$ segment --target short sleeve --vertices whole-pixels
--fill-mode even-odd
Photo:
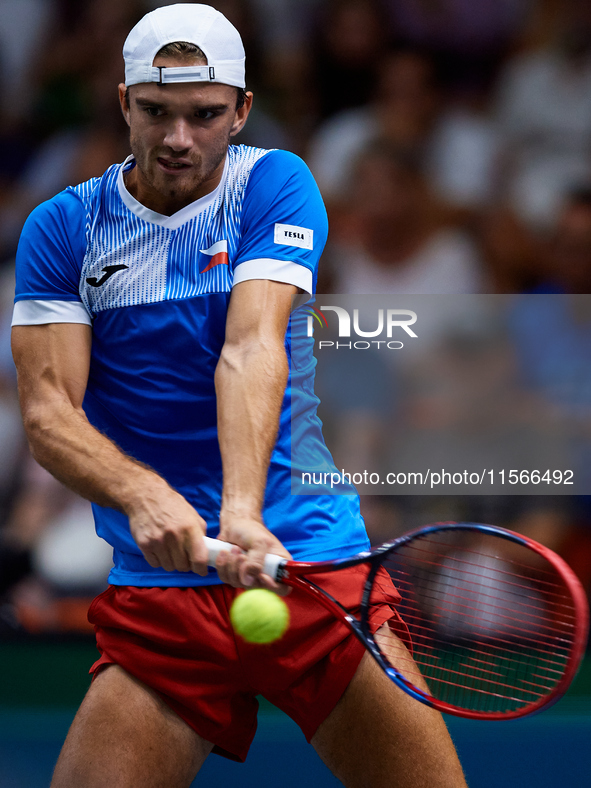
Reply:
[[[13,325],[21,325],[58,322],[91,323],[90,316],[82,303],[79,292],[79,280],[86,247],[84,227],[84,207],[78,195],[71,190],[66,190],[50,200],[39,205],[29,216],[22,230],[16,257],[16,283]]]
[[[306,164],[294,154],[284,151],[272,151],[259,160],[253,168],[245,193],[241,223],[241,238],[234,264],[234,284],[249,279],[269,279],[290,283],[311,294],[315,291],[318,263],[326,242],[328,231],[327,215],[319,190]]]

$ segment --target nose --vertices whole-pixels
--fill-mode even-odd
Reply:
[[[178,152],[192,148],[192,137],[190,131],[190,127],[184,118],[179,118],[173,120],[167,129],[166,135],[163,141],[164,145]]]

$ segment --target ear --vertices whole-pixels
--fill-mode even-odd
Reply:
[[[234,136],[241,131],[245,124],[251,109],[253,100],[253,93],[249,91],[245,95],[245,100],[243,106],[236,110],[234,121],[230,131],[230,136]]]
[[[126,99],[127,89],[124,83],[119,83],[118,88],[119,100],[122,112],[122,113],[128,126],[130,125],[130,108],[128,103]]]

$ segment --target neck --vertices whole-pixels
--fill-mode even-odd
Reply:
[[[214,172],[200,183],[193,190],[185,193],[172,191],[168,194],[161,192],[150,183],[136,162],[134,167],[123,175],[126,188],[135,199],[147,208],[161,215],[170,216],[189,205],[214,191],[220,183],[224,170],[225,156]]]

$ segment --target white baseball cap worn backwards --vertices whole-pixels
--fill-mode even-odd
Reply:
[[[215,82],[245,88],[245,53],[239,32],[218,10],[203,4],[181,3],[158,8],[144,16],[129,33],[123,48],[123,55],[125,62],[125,86],[141,83],[154,82],[161,84],[184,82]],[[191,43],[201,48],[207,59],[207,65],[182,67],[153,67],[153,60],[160,49],[166,45],[178,41]]]

